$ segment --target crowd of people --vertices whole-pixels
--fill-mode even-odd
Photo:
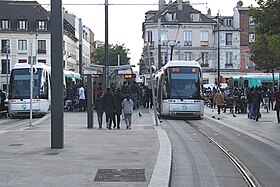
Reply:
[[[231,113],[244,113],[248,114],[248,118],[253,120],[258,121],[261,116],[260,111],[261,106],[263,106],[269,110],[275,110],[277,118],[278,123],[280,123],[279,111],[280,109],[280,94],[278,86],[274,88],[265,86],[257,87],[258,86],[249,88],[248,87],[242,88],[235,87],[233,88],[217,89],[213,88],[213,89],[208,88],[204,90],[205,102],[209,107],[214,108],[217,106],[217,111],[219,115],[222,110],[225,114],[228,108]]]
[[[107,129],[115,128],[120,129],[121,118],[123,118],[125,122],[127,129],[131,129],[131,119],[133,111],[138,108],[142,105],[147,108],[152,108],[153,105],[152,100],[152,90],[145,86],[134,81],[131,83],[127,81],[123,82],[122,86],[118,87],[113,83],[103,91],[102,82],[97,84],[94,80],[92,94],[93,92],[93,101],[94,109],[96,110],[99,128],[102,128],[103,124],[103,115],[105,112],[106,125]],[[65,91],[65,107],[66,111],[86,111],[87,88],[82,84],[76,85],[72,84],[74,85],[67,87],[70,88]]]

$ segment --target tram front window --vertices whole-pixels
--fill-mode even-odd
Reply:
[[[175,72],[171,70],[170,75],[170,94],[171,98],[175,98],[180,99],[189,98],[189,99],[193,98],[194,99],[198,99],[199,97],[199,81],[200,83],[199,76],[199,71],[196,71],[192,72],[191,68],[180,68],[180,71],[176,72]]]
[[[30,97],[30,74],[29,69],[14,69],[12,72],[11,77],[9,93],[10,93],[9,96],[10,99],[29,99]],[[33,96],[33,98],[38,98],[39,94],[39,88],[40,76],[39,76],[41,71],[39,68],[36,73],[35,73],[33,77],[34,81]]]

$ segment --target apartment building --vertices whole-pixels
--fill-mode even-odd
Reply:
[[[37,62],[45,63],[51,65],[51,42],[50,19],[50,12],[45,9],[36,1],[0,1],[0,56],[1,63],[0,66],[0,89],[6,90],[7,80],[9,79],[9,75],[14,64],[19,63],[27,63],[34,59]],[[79,72],[79,27],[66,19],[63,20],[64,29],[64,37],[63,35],[64,50],[63,65],[65,69]],[[85,46],[83,49],[83,64],[88,65],[90,62],[90,37],[84,37],[82,40]]]

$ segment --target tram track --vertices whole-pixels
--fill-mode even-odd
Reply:
[[[253,187],[262,187],[262,186],[256,178],[250,171],[243,162],[240,161],[240,159],[238,159],[238,157],[229,150],[218,141],[214,138],[201,129],[190,121],[186,120],[185,122],[190,126],[195,129],[204,136],[208,139],[222,151],[231,162],[237,169],[248,185],[248,186]]]

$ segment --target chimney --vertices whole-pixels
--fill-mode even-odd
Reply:
[[[181,11],[183,10],[183,4],[182,0],[177,0],[178,10]]]
[[[210,7],[207,11],[207,15],[210,16],[211,16],[211,11]]]
[[[164,8],[166,3],[165,4],[165,0],[159,0],[159,11],[163,9]]]

